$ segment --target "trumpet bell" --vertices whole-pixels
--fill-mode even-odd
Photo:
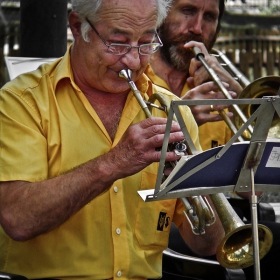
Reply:
[[[280,93],[279,89],[280,87],[280,76],[268,76],[266,77],[262,77],[247,85],[237,98],[240,99],[261,98],[265,96],[274,96]],[[272,125],[269,131],[268,137],[275,138],[280,138],[280,124],[279,117],[275,116],[273,120]],[[250,105],[241,105],[239,106],[242,111],[247,118],[251,117],[251,116],[257,109],[259,105],[248,104]],[[244,124],[238,114],[234,114],[234,120],[233,120],[235,124],[238,129]],[[248,132],[244,132],[243,137],[250,140],[250,135]]]
[[[254,264],[253,242],[254,244],[252,229],[252,225],[245,225],[225,197],[219,193],[214,195],[210,194],[211,199],[215,207],[221,222],[225,231],[225,235],[217,247],[216,254],[217,259],[221,265],[227,268],[245,268]],[[266,255],[272,245],[273,239],[273,233],[265,226],[258,223],[259,259],[260,259]]]
[[[250,224],[239,227],[225,235],[225,236],[218,246],[216,255],[217,259],[221,265],[227,268],[234,269],[241,268],[245,268],[254,264],[253,253],[252,224],[251,226]],[[261,259],[267,254],[271,247],[273,239],[271,231],[264,225],[258,224],[259,250],[259,258]]]

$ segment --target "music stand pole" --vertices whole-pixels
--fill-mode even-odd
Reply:
[[[251,180],[251,191],[252,191],[250,203],[251,203],[251,218],[252,228],[253,246],[254,266],[254,272],[255,280],[259,280],[261,279],[260,272],[260,265],[259,250],[259,246],[258,239],[259,241],[258,234],[258,226],[257,207],[257,196],[255,195],[254,176],[254,171],[253,167],[250,168]]]

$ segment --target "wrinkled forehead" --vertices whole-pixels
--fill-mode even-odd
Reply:
[[[156,1],[157,0],[104,0],[98,12],[98,20],[111,25],[115,25],[117,28],[127,27],[131,27],[133,29],[142,28],[155,29],[156,27],[158,12]]]
[[[191,6],[196,7],[199,9],[207,9],[205,10],[217,9],[219,10],[220,5],[220,1],[223,1],[221,2],[222,4],[224,0],[185,0],[173,0],[171,8],[171,10],[179,7],[182,8],[185,6]]]

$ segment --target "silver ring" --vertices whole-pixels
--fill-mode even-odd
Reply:
[[[213,113],[214,109],[213,105],[210,105],[211,110]]]

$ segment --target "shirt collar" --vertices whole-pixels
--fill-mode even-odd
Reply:
[[[164,88],[165,89],[169,91],[171,91],[171,90],[168,85],[165,81],[155,74],[150,64],[149,64],[146,69],[145,72],[146,74],[149,78],[152,83]],[[188,91],[191,89],[188,85],[186,81],[185,83],[180,96],[181,97]]]
[[[71,46],[73,45],[70,45],[67,50],[65,54],[61,59],[55,70],[54,81],[54,85],[55,89],[60,80],[64,79],[65,78],[69,78],[72,84],[76,89],[77,87],[74,82],[73,72],[71,66],[70,54]]]

